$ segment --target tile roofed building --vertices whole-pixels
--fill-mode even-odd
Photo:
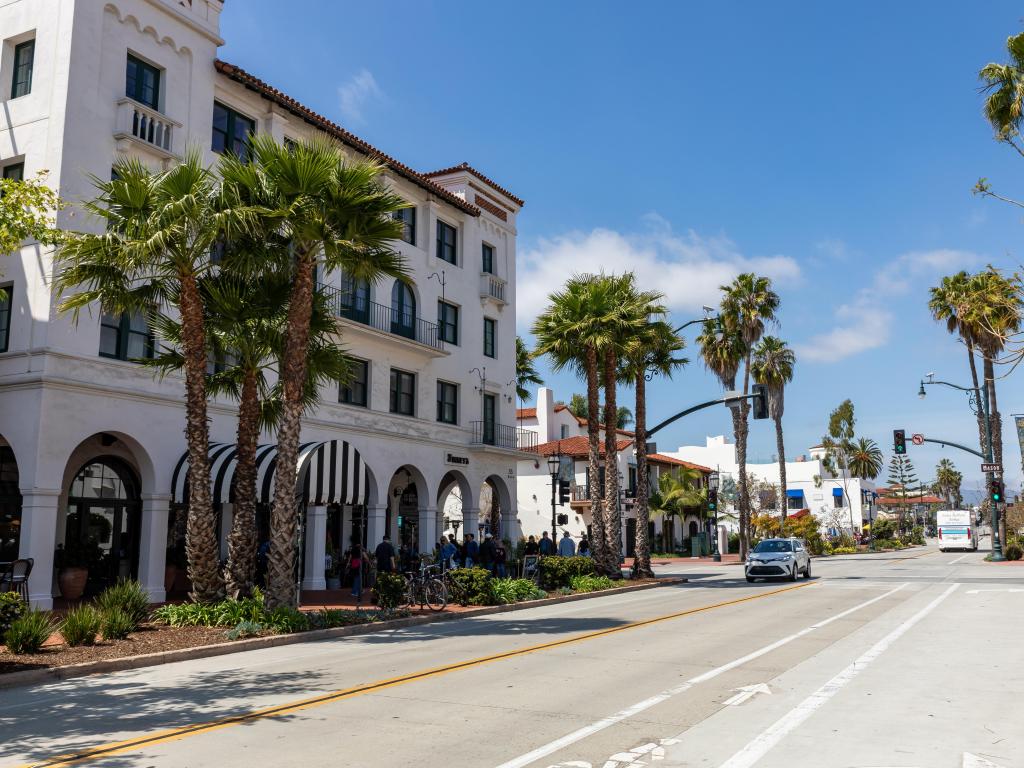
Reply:
[[[648,461],[673,466],[680,466],[698,470],[704,473],[710,473],[713,471],[711,468],[658,453],[652,453],[647,457]]]
[[[449,175],[461,171],[468,172],[520,206],[524,206],[524,200],[516,196],[465,162],[461,163],[462,164],[422,174],[428,178]]]

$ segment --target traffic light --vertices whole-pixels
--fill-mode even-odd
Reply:
[[[906,455],[906,443],[905,430],[901,429],[897,429],[893,431],[894,441],[894,451],[896,455]]]
[[[718,493],[717,489],[709,489],[708,492],[707,505],[708,511],[715,512],[717,509],[717,499]]]
[[[567,480],[560,480],[558,482],[558,487],[559,505],[564,505],[570,502],[570,482]]]
[[[1002,480],[997,478],[993,478],[990,484],[990,498],[995,503],[1000,503],[1005,501],[1004,490],[1004,485]]]
[[[556,519],[558,525],[567,525],[569,521],[569,515],[562,513],[564,514],[558,514]]]
[[[754,383],[752,387],[753,399],[752,403],[753,419],[767,419],[769,416],[768,412],[767,391],[766,385]]]

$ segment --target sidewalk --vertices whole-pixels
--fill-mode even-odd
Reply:
[[[651,561],[652,566],[660,565],[681,564],[699,564],[722,565],[736,564],[740,563],[739,555],[735,553],[731,554],[723,554],[720,562],[713,560],[712,556],[692,557],[671,557],[665,558],[652,556]],[[627,569],[632,567],[633,561],[633,557],[626,557],[622,568]]]

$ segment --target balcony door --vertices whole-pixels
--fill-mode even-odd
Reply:
[[[482,415],[483,425],[483,442],[488,445],[495,445],[496,441],[496,396],[489,394],[483,394],[483,411]]]
[[[369,324],[370,294],[369,283],[365,280],[357,280],[347,275],[343,275],[341,281],[340,304],[340,314],[345,317],[365,324]]]
[[[412,339],[416,338],[415,330],[416,320],[416,300],[411,288],[401,281],[396,281],[392,291],[391,332]]]

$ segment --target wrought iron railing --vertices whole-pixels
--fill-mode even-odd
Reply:
[[[475,421],[470,423],[472,435],[470,444],[477,445],[488,445],[503,448],[527,451],[535,450],[537,446],[537,433],[523,428],[486,421]]]
[[[331,309],[335,315],[366,325],[373,328],[400,336],[439,350],[444,348],[437,324],[429,322],[417,317],[410,310],[395,308],[370,301],[366,296],[354,291],[346,291],[321,284],[320,289],[327,296]]]

